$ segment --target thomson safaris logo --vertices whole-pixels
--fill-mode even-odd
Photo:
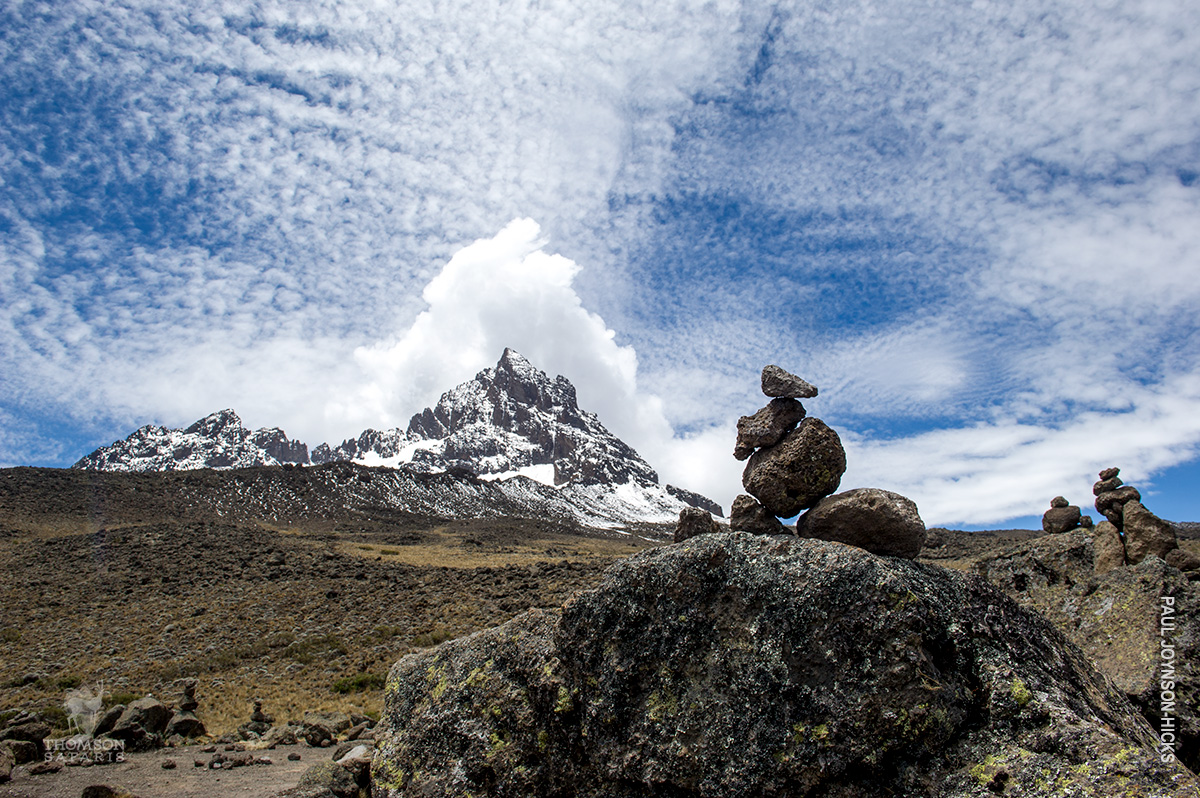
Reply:
[[[86,685],[67,691],[63,706],[67,716],[68,728],[76,734],[66,739],[48,741],[44,758],[48,761],[74,761],[89,760],[94,763],[112,763],[125,761],[125,745],[123,741],[92,736],[103,710],[104,687],[102,682],[95,688]]]

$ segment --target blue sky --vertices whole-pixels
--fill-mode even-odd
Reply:
[[[1200,19],[1200,7],[1183,0],[1097,4],[914,2],[746,3],[514,2],[17,2],[0,8],[0,462],[64,466],[146,422],[177,426],[230,406],[251,426],[277,426],[313,445],[396,424],[514,346],[540,367],[576,382],[581,402],[642,452],[666,479],[730,503],[741,468],[731,455],[735,419],[759,407],[758,370],[772,361],[820,386],[808,409],[842,432],[851,465],[843,484],[883,486],[914,497],[928,523],[990,527],[1040,514],[1056,493],[1085,504],[1096,470],[1116,463],[1162,516],[1200,520]]]

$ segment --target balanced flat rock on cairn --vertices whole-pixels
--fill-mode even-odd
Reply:
[[[743,473],[743,485],[749,495],[739,495],[730,512],[730,530],[776,535],[786,531],[779,518],[795,516],[807,510],[797,523],[796,533],[801,536],[850,544],[878,554],[914,558],[919,554],[925,538],[925,527],[912,501],[898,494],[875,488],[853,490],[834,496],[846,467],[845,453],[837,433],[818,418],[808,416],[798,399],[818,396],[817,387],[773,364],[762,369],[762,392],[773,400],[765,407],[739,420],[734,457],[749,461]]]

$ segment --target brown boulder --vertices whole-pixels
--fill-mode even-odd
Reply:
[[[1148,556],[1153,555],[1163,558],[1172,550],[1178,548],[1178,544],[1174,528],[1170,523],[1159,518],[1144,507],[1139,501],[1133,500],[1124,504],[1122,512],[1123,518],[1123,527],[1127,560],[1131,564],[1138,564]]]
[[[733,502],[730,513],[730,530],[734,532],[740,531],[764,535],[786,534],[788,530],[777,517],[772,514],[756,500],[750,496],[741,493]]]
[[[1113,491],[1125,484],[1117,477],[1112,477],[1114,478],[1099,481],[1093,484],[1093,495],[1098,496],[1107,492]]]
[[[1118,510],[1128,501],[1140,501],[1141,496],[1139,491],[1134,486],[1123,486],[1111,491],[1107,491],[1096,496],[1095,507],[1101,513],[1107,515],[1110,510]]]
[[[1080,526],[1081,512],[1079,506],[1061,506],[1063,507],[1053,506],[1042,516],[1042,527],[1045,532],[1053,534],[1067,532]]]
[[[1125,545],[1119,532],[1115,526],[1107,521],[1103,521],[1094,528],[1093,545],[1093,554],[1094,570],[1097,575],[1101,575],[1126,564]]]
[[[806,412],[802,404],[794,398],[776,398],[751,416],[742,416],[737,423],[738,433],[733,456],[739,460],[746,460],[756,449],[775,445],[791,430],[804,419]]]
[[[769,397],[796,398],[810,398],[818,395],[818,390],[815,386],[775,365],[769,365],[763,368],[761,379],[762,392]]]
[[[1120,469],[1116,467],[1109,467],[1099,472],[1098,476],[1102,480],[1108,480],[1116,477],[1119,473]]]
[[[817,418],[807,417],[776,446],[759,450],[751,457],[743,473],[743,487],[777,517],[792,517],[816,504],[822,498],[836,491],[846,467],[845,453],[837,433]]]
[[[799,536],[854,545],[879,555],[916,558],[924,545],[926,529],[914,502],[899,494],[876,488],[861,488],[826,497],[799,519],[796,530]]]
[[[1061,496],[1057,496],[1051,500],[1051,508],[1065,508],[1069,506],[1069,501],[1065,497]]]
[[[1200,570],[1200,557],[1185,549],[1181,548],[1177,548],[1168,552],[1164,559],[1167,564],[1184,572]]]
[[[678,523],[674,533],[674,542],[678,543],[698,535],[716,533],[720,531],[720,526],[708,511],[693,507],[688,507],[681,510]]]

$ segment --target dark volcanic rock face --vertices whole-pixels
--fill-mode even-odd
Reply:
[[[567,602],[560,615],[543,611],[522,615],[507,624],[401,660],[391,671],[373,768],[374,794],[383,796],[558,795],[584,798],[793,796],[984,795],[1009,789],[1026,796],[1138,794],[1195,795],[1196,780],[1180,766],[1158,763],[1151,730],[1120,693],[1052,626],[979,581],[934,566],[874,556],[848,546],[795,538],[711,534],[635,556],[608,569],[600,586]]]

